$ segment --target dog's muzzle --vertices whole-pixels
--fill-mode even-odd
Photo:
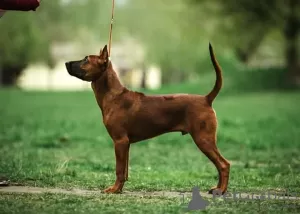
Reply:
[[[71,62],[66,62],[65,65],[67,70],[70,75],[72,75],[71,72],[72,74],[71,69],[72,71],[71,66]]]
[[[72,62],[66,62],[65,65],[68,72],[71,76],[74,76],[80,79],[84,80],[84,77],[86,73],[85,71],[73,65],[75,64]]]

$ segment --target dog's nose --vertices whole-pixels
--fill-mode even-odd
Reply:
[[[71,69],[71,63],[70,62],[66,62],[65,65],[68,72],[70,73]]]

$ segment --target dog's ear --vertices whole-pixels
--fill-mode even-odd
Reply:
[[[104,49],[100,48],[100,51],[99,56],[101,56],[102,50]]]
[[[103,49],[100,53],[100,58],[106,61],[108,61],[108,54],[107,45],[105,45]]]

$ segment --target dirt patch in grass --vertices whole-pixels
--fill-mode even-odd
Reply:
[[[33,187],[25,186],[8,186],[6,187],[0,187],[0,193],[20,193],[41,194],[45,193],[60,194],[68,194],[81,196],[102,195],[107,195],[99,189],[99,191],[91,190],[78,189],[74,188],[74,189],[50,188]],[[264,193],[265,198],[261,198],[262,193],[242,193],[240,192],[234,194],[229,192],[227,196],[223,197],[229,199],[233,199],[234,197],[242,199],[255,200],[260,199],[268,199],[289,200],[300,200],[300,197],[283,193],[278,192],[274,192]],[[147,196],[148,197],[161,197],[176,198],[184,196],[185,197],[191,198],[192,195],[191,192],[167,191],[125,191],[121,194],[125,196],[127,195],[130,196],[143,197]],[[201,196],[207,198],[213,198],[214,196],[205,192],[200,192]]]

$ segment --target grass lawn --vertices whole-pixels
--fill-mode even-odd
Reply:
[[[115,178],[115,162],[113,145],[102,123],[101,113],[91,92],[56,93],[46,92],[25,92],[10,90],[1,90],[0,95],[0,174],[8,176],[12,182],[31,186],[101,190],[113,183]],[[286,191],[300,193],[300,118],[299,114],[300,92],[289,93],[270,92],[266,93],[241,94],[234,96],[220,94],[213,104],[219,118],[218,145],[221,152],[232,164],[228,191],[237,191],[246,192],[261,191],[265,192],[269,190],[282,192]],[[201,191],[206,191],[217,183],[217,171],[210,161],[201,153],[188,135],[183,136],[179,133],[172,133],[131,145],[130,156],[129,181],[125,184],[124,191],[152,191],[156,190],[173,191],[190,191],[193,186],[199,186]],[[0,193],[0,213],[115,213],[116,209],[120,213],[183,213],[180,198],[172,199],[165,197],[125,197],[121,195],[105,196],[74,196],[59,194],[8,194]],[[236,202],[230,201],[218,206],[211,205],[203,212],[214,213],[252,213],[256,212],[295,213],[300,212],[300,201],[297,207],[284,207],[280,201],[264,201],[260,207],[252,201]]]

